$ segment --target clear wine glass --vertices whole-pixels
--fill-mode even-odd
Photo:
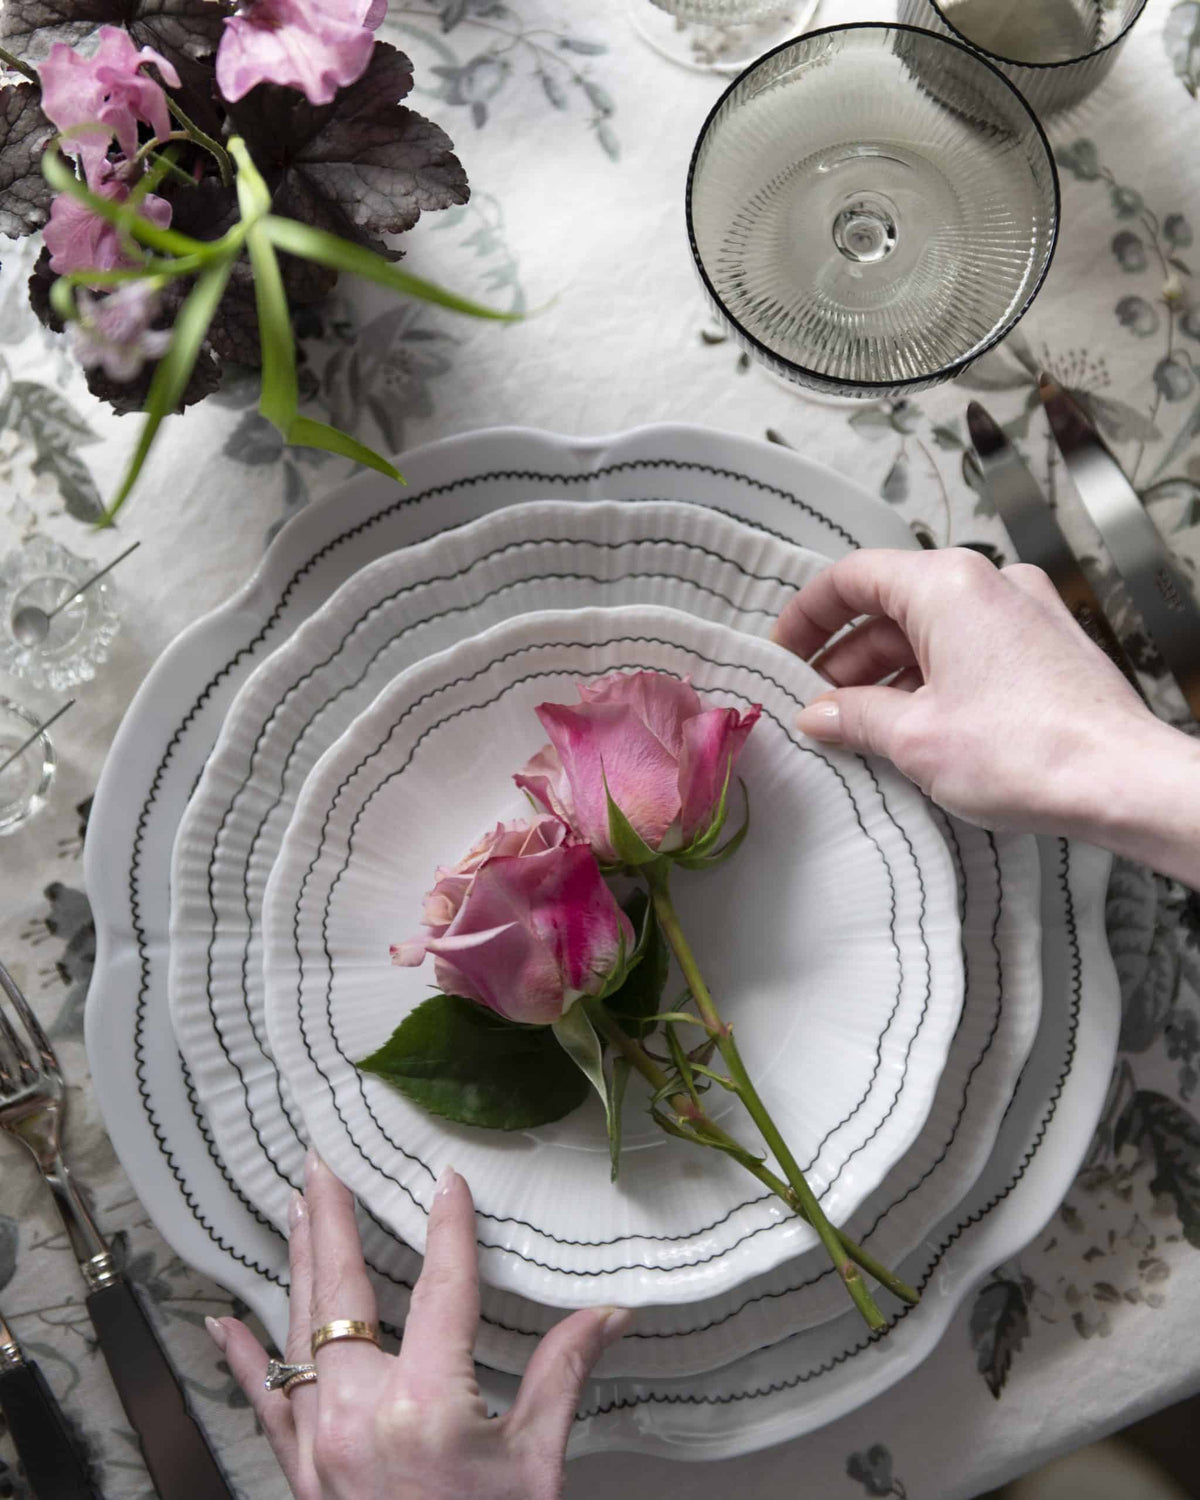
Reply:
[[[820,0],[626,0],[634,30],[656,51],[683,67],[720,73],[738,73],[757,56],[805,29],[817,11]]]
[[[56,768],[56,757],[48,734],[37,733],[41,721],[20,705],[5,697],[0,697],[0,836],[13,833],[39,811],[46,801]],[[32,736],[32,743],[21,749]]]
[[[1072,106],[1089,94],[1108,73],[1148,0],[900,0],[899,19],[963,41],[987,57],[1019,88],[1035,111],[1044,117]]]
[[[879,399],[913,392],[953,377],[1010,331],[1030,305],[1048,271],[1057,237],[1060,195],[1052,154],[1042,128],[1021,96],[1001,73],[964,45],[913,27],[865,23],[819,30],[785,43],[755,63],[731,84],[705,121],[692,157],[687,186],[687,222],[695,262],[710,299],[738,342],[777,375],[822,395]]]

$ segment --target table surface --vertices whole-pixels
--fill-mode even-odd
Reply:
[[[1040,365],[1086,396],[1184,565],[1200,562],[1200,274],[1200,98],[1200,2],[1152,0],[1107,83],[1051,133],[1062,177],[1063,223],[1057,259],[1040,298],[1015,335],[953,385],[896,403],[826,406],[805,401],[748,363],[711,322],[694,278],[683,228],[682,191],[691,145],[723,79],[670,66],[635,36],[622,0],[585,10],[560,0],[393,0],[383,33],[415,58],[418,106],[450,130],[474,188],[468,207],[428,218],[407,238],[410,268],[539,317],[504,329],[355,290],[312,319],[305,345],[313,408],[388,450],[480,426],[515,423],[593,435],[658,420],[687,420],[787,444],[854,477],[894,506],[928,545],[966,544],[1011,561],[1006,536],[964,467],[964,404],[977,391],[1003,421],[1025,416],[1020,441],[1147,677],[1157,711],[1182,725],[1184,705],[1163,677],[1077,500],[1064,486],[1034,394]],[[1087,1165],[1051,1226],[971,1298],[925,1366],[882,1398],[812,1437],[757,1456],[703,1468],[618,1455],[572,1464],[568,1496],[822,1496],[969,1496],[1200,1386],[1194,1330],[1200,1314],[1200,897],[1139,868],[1117,864],[1108,921],[1123,987],[1126,1020],[1108,1108]],[[69,1148],[243,1496],[275,1500],[287,1491],[243,1398],[203,1330],[203,1315],[228,1313],[231,1298],[171,1254],[121,1174],[88,1087],[81,1024],[95,944],[80,860],[90,798],[121,715],[150,664],[183,627],[221,601],[249,574],[281,519],[341,483],[347,466],[321,454],[286,452],[253,409],[253,387],[239,385],[168,423],[116,539],[88,529],[88,506],[113,489],[138,425],[94,403],[62,342],[39,327],[24,302],[24,282],[37,245],[7,246],[0,281],[0,553],[40,532],[101,563],[134,538],[143,549],[118,575],[124,626],[111,658],[56,735],[62,763],[50,808],[0,847],[0,951],[45,1020],[74,1081]],[[0,1306],[76,1421],[112,1500],[152,1494],[91,1336],[78,1275],[46,1193],[16,1145],[0,1141]],[[1136,1095],[1157,1095],[1157,1130],[1115,1152],[1112,1126]],[[819,22],[891,18],[891,4],[825,0]],[[26,1493],[0,1443],[0,1496]],[[48,713],[57,700],[0,678],[0,687]]]

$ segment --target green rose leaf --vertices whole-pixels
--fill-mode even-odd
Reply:
[[[629,1036],[642,1038],[654,1030],[654,1018],[659,1012],[670,966],[670,952],[661,932],[653,906],[644,891],[636,890],[621,905],[639,937],[633,965],[623,984],[604,1002]]]
[[[589,1082],[556,1040],[550,1028],[518,1025],[461,996],[436,994],[411,1012],[382,1047],[357,1064],[361,1070],[379,1077],[431,1113],[467,1125],[504,1130],[530,1128],[558,1120],[582,1105],[588,1094]]]
[[[658,852],[650,848],[633,827],[613,799],[605,776],[604,780],[609,826],[609,838],[620,864],[633,867],[639,867],[651,864],[663,858]]]

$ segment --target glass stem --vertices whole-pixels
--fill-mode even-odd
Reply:
[[[669,866],[644,870],[660,926],[687,982],[699,1013],[715,1039],[735,1090],[782,1170],[800,1213],[814,1229],[868,1326],[874,1330],[885,1328],[886,1322],[840,1236],[829,1221],[746,1071],[730,1027],[720,1017],[680,923],[669,893]]]

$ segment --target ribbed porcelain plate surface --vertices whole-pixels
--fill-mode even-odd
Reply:
[[[85,873],[97,923],[98,949],[86,1020],[89,1062],[106,1125],[138,1194],[176,1251],[249,1301],[279,1340],[286,1330],[286,1246],[277,1229],[231,1178],[209,1132],[171,1029],[167,998],[170,861],[176,831],[236,694],[253,671],[356,571],[386,554],[506,506],[538,498],[698,501],[735,516],[760,531],[835,557],[857,546],[913,546],[901,519],[847,479],[782,448],[695,427],[653,426],[612,437],[582,440],[517,429],[479,431],[406,453],[407,490],[365,475],[299,515],[277,538],[257,574],[229,602],[184,633],[155,665],[131,707],[108,758],[90,819]],[[714,1372],[675,1380],[602,1379],[588,1386],[571,1451],[634,1449],[683,1459],[727,1457],[791,1438],[863,1406],[927,1357],[972,1288],[1039,1231],[1069,1188],[1103,1106],[1116,1044],[1120,1002],[1102,920],[1108,858],[1056,839],[1041,844],[1044,1007],[1038,1036],[982,1175],[961,1204],[948,1210],[901,1266],[926,1289],[919,1309],[900,1315],[882,1343],[866,1343],[860,1320],[843,1316]],[[478,1376],[488,1401],[502,1407],[516,1386],[482,1362]],[[758,1302],[768,1336],[775,1302]]]
[[[321,758],[302,789],[264,897],[266,1014],[269,1045],[318,1150],[373,1214],[420,1250],[437,1175],[450,1163],[474,1185],[482,1279],[549,1305],[681,1303],[725,1291],[816,1245],[815,1233],[728,1158],[667,1137],[643,1114],[643,1082],[631,1079],[620,1184],[612,1187],[602,1109],[594,1099],[556,1124],[513,1134],[454,1126],[355,1068],[430,991],[430,973],[393,967],[388,951],[440,865],[456,858],[495,822],[521,816],[528,804],[511,777],[545,740],[533,710],[540,701],[574,702],[575,684],[634,669],[689,676],[706,705],[764,710],[737,766],[751,797],[750,833],[735,858],[711,873],[676,876],[676,900],[703,969],[736,1029],[746,1064],[832,1222],[845,1221],[910,1146],[928,1114],[963,1001],[957,890],[949,853],[923,797],[891,768],[808,743],[791,724],[821,679],[784,649],[679,611],[634,607],[526,614],[405,671]],[[717,1121],[738,1132],[745,1126],[735,1099],[712,1100]]]
[[[304,1127],[265,1045],[261,965],[261,894],[301,784],[319,755],[401,669],[451,642],[539,605],[643,602],[693,608],[753,634],[766,630],[793,589],[825,563],[823,559],[699,505],[545,501],[513,506],[370,564],[353,577],[247,680],[231,708],[179,830],[172,873],[171,1000],[177,1036],[225,1164],[245,1197],[282,1224],[292,1185],[302,1181]],[[1037,1026],[1041,987],[1038,905],[1039,868],[1033,840],[992,835],[941,819],[959,874],[967,1000],[926,1127],[904,1158],[852,1219],[852,1231],[888,1262],[906,1253],[966,1190],[984,1163]],[[842,1312],[845,1299],[817,1249],[721,1297],[639,1310],[634,1334],[606,1353],[602,1369],[609,1374],[676,1375],[714,1367]],[[556,1314],[536,1303],[485,1286],[477,1354],[484,1363],[517,1372]],[[365,1213],[360,1224],[384,1319],[401,1322],[420,1257]]]

